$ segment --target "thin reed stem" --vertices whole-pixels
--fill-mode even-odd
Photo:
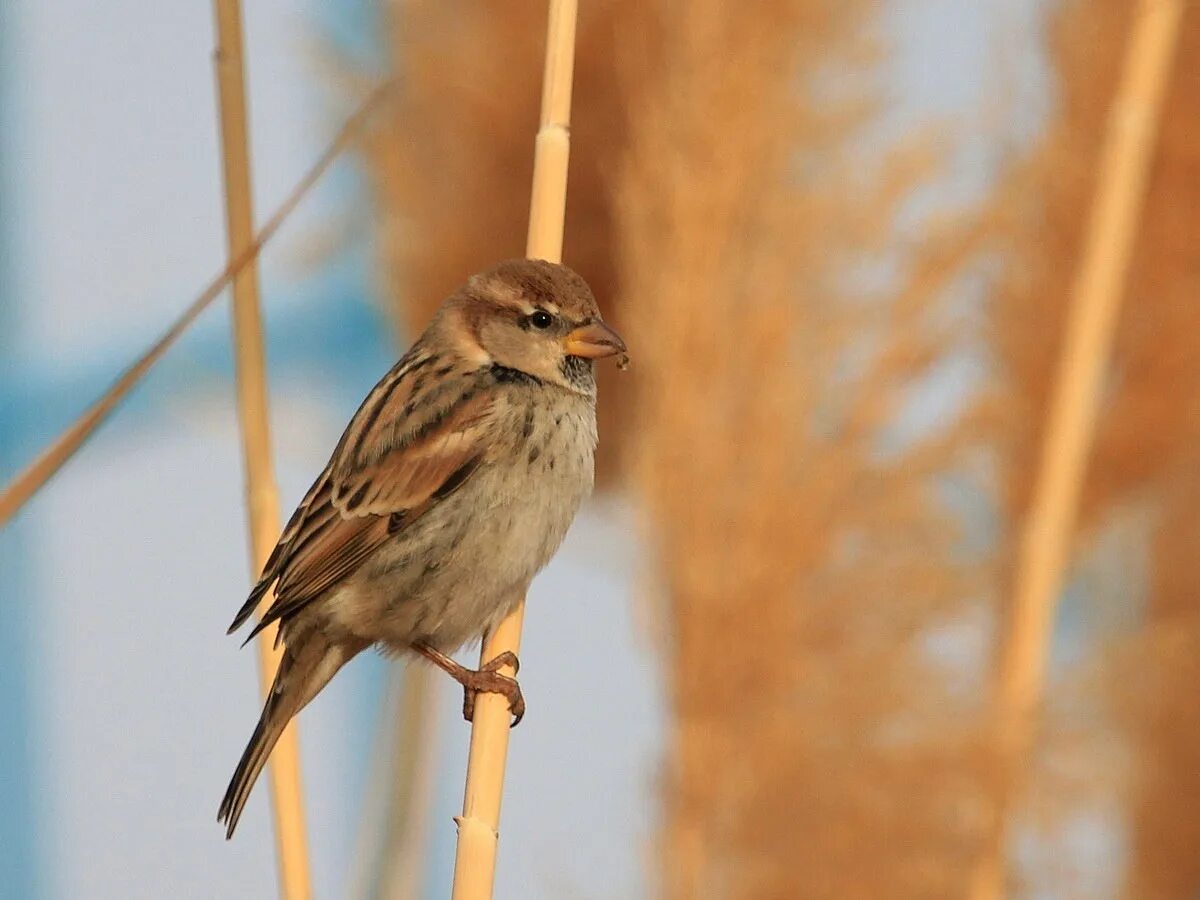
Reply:
[[[129,393],[241,271],[254,260],[332,164],[360,134],[382,101],[393,92],[397,82],[390,80],[375,88],[347,120],[334,138],[273,213],[249,245],[239,254],[231,258],[222,271],[212,279],[161,336],[129,366],[101,396],[54,440],[38,457],[8,483],[0,494],[0,529],[4,526],[79,450]]]
[[[1012,604],[999,659],[994,715],[996,767],[991,829],[970,886],[972,900],[998,900],[1005,895],[1006,851],[1014,799],[1028,768],[1040,703],[1044,692],[1049,641],[1069,553],[1126,279],[1138,235],[1148,177],[1184,8],[1183,0],[1140,0],[1096,178],[1097,187],[1080,260],[1031,503],[1018,551]]]
[[[238,411],[242,437],[253,578],[261,571],[277,539],[281,528],[277,487],[271,455],[265,355],[256,264],[252,260],[234,278],[232,288],[233,332]],[[237,258],[253,244],[253,216],[240,6],[238,0],[214,0],[217,29],[216,71],[217,75],[229,258]],[[285,900],[308,900],[311,891],[296,724],[292,721],[284,731],[271,756],[269,766],[280,895]],[[278,668],[282,650],[276,645],[277,625],[264,630],[258,642],[262,693],[267,694]],[[273,598],[268,593],[263,602],[269,605]]]
[[[535,157],[526,256],[555,262],[561,262],[569,153],[569,130],[577,12],[577,0],[550,0],[540,125],[535,144]],[[474,712],[462,815],[458,818],[458,843],[454,869],[453,900],[489,900],[493,893],[499,820],[511,719],[506,700],[497,694],[480,694]],[[506,651],[519,652],[524,610],[523,599],[514,612],[491,634],[481,650],[481,664]]]

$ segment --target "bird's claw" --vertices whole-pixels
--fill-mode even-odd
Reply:
[[[513,717],[510,727],[516,727],[523,718],[526,708],[521,688],[515,677],[500,674],[499,669],[505,666],[510,666],[515,674],[519,671],[520,663],[515,654],[510,651],[504,651],[484,664],[477,670],[468,670],[467,678],[463,681],[464,693],[463,716],[468,723],[473,721],[476,697],[479,692],[496,693],[506,697]]]
[[[504,651],[481,666],[480,671],[497,672],[501,668],[505,666],[510,666],[513,670],[513,677],[519,674],[520,666],[520,662],[516,654],[511,651]]]

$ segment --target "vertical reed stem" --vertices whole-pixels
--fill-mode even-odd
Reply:
[[[576,0],[550,0],[540,125],[535,144],[535,157],[526,256],[556,262],[561,262],[569,153],[569,129],[577,6]],[[453,900],[489,900],[493,895],[499,819],[511,717],[504,697],[482,693],[475,703],[462,816],[458,817],[458,844],[454,871]],[[512,615],[503,621],[481,649],[481,664],[506,651],[518,652],[524,613],[523,600]]]
[[[1014,796],[1023,782],[1033,745],[1039,705],[1043,694],[1049,641],[1076,522],[1077,509],[1129,266],[1137,238],[1149,172],[1184,6],[1182,0],[1140,0],[1097,174],[1097,188],[1072,293],[1071,306],[1030,507],[1019,546],[1011,610],[999,661],[993,725],[997,763],[992,825],[970,889],[973,900],[998,900],[1005,895],[1006,851]]]
[[[256,262],[250,261],[233,279],[233,334],[235,349],[238,410],[242,435],[253,574],[260,572],[280,532],[278,496],[271,458],[265,364]],[[239,0],[214,0],[217,30],[216,71],[218,88],[229,259],[240,259],[254,244],[253,219],[243,62],[243,46]],[[287,900],[306,900],[311,897],[299,768],[298,745],[294,723],[283,733],[269,763],[281,896]],[[266,693],[279,663],[279,652],[274,648],[276,626],[265,629],[259,641],[261,683]]]

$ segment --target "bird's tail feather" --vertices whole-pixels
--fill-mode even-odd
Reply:
[[[368,644],[332,644],[318,632],[309,632],[284,648],[279,667],[255,730],[239,761],[220,806],[218,820],[226,825],[226,838],[231,838],[253,787],[287,724],[325,685],[341,667]]]

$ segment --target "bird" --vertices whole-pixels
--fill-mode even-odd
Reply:
[[[464,716],[470,721],[478,691],[503,694],[516,725],[526,710],[518,681],[498,670],[520,665],[513,653],[504,653],[473,670],[457,663],[449,654],[486,636],[517,606],[532,580],[558,549],[583,499],[592,491],[597,438],[595,360],[615,356],[621,369],[628,365],[627,345],[603,320],[586,280],[566,266],[536,259],[514,259],[475,275],[444,301],[421,336],[372,389],[350,421],[329,460],[289,520],[252,591],[229,627],[230,634],[243,627],[272,588],[274,598],[245,642],[276,622],[281,659],[260,717],[220,804],[218,818],[231,839],[252,789],[287,723],[358,653],[374,645],[386,654],[422,657],[444,670],[464,687]]]

